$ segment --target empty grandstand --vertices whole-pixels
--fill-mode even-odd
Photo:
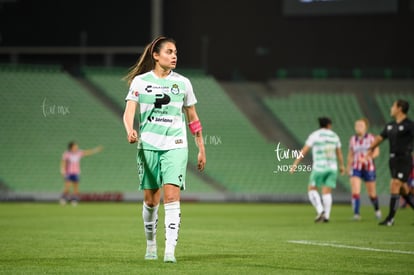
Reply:
[[[194,198],[252,200],[304,200],[309,170],[291,175],[288,168],[310,132],[317,128],[316,118],[323,115],[330,116],[334,122],[334,129],[342,139],[344,156],[346,156],[349,137],[353,134],[353,120],[367,115],[373,123],[370,131],[378,134],[389,117],[389,106],[398,96],[413,101],[410,83],[381,86],[382,90],[369,85],[362,85],[352,81],[331,82],[326,80],[314,81],[276,80],[261,84],[247,83],[222,84],[213,77],[196,70],[187,70],[183,73],[191,79],[198,100],[197,109],[204,126],[204,141],[206,145],[208,164],[204,173],[196,172],[196,148],[190,137],[189,168],[187,178],[187,194],[189,199]],[[1,134],[2,153],[0,161],[1,192],[28,193],[48,193],[59,194],[63,183],[58,169],[61,155],[69,141],[76,140],[83,149],[103,144],[104,150],[101,154],[82,160],[81,192],[120,192],[128,194],[138,193],[135,160],[135,146],[127,144],[122,122],[124,100],[128,87],[122,79],[126,72],[126,68],[83,67],[80,76],[69,74],[58,66],[18,65],[1,65],[0,70],[0,93],[2,105]],[[382,153],[378,160],[378,192],[387,195],[389,178],[387,163],[388,144],[381,145]],[[349,189],[348,177],[339,177],[340,187],[338,192],[346,195]],[[309,158],[304,163],[304,168],[311,164]]]

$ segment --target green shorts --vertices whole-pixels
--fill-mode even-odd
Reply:
[[[172,184],[178,186],[181,190],[185,190],[185,181],[188,156],[188,149],[185,148],[181,149],[177,149],[162,151],[157,151],[138,149],[137,158],[138,174],[140,182],[139,190],[152,189],[159,189],[165,184]]]
[[[333,189],[336,188],[336,184],[337,176],[338,172],[335,170],[329,170],[327,171],[320,172],[314,171],[311,172],[309,185],[317,187],[325,186]]]

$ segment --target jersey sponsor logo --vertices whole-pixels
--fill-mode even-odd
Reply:
[[[147,93],[151,93],[152,91],[151,87],[152,89],[152,85],[147,85],[147,88],[146,86],[145,90]]]
[[[163,94],[156,94],[156,99],[154,103],[154,108],[158,109],[162,108],[162,105],[167,105],[171,100],[171,99],[167,94],[161,93]]]
[[[171,123],[174,121],[171,119],[161,117],[157,117],[156,119],[155,117],[155,122],[164,122]]]
[[[175,144],[183,144],[183,140],[181,139],[176,139],[175,142]]]
[[[147,85],[145,89],[146,92],[149,93],[153,92],[153,90],[163,90],[168,91],[169,89],[169,87],[167,86],[161,86]]]
[[[173,84],[171,88],[171,93],[175,95],[178,95],[180,91],[178,86],[177,84]]]
[[[161,117],[148,116],[147,120],[150,122],[157,122],[172,123],[173,121],[173,119],[172,119]]]
[[[175,230],[176,228],[176,223],[170,223],[168,226],[169,229]]]
[[[151,112],[155,114],[167,115],[168,113],[169,112],[165,110],[161,110],[155,109]]]

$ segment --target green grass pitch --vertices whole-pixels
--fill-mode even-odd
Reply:
[[[414,212],[410,209],[399,210],[394,227],[379,227],[370,206],[362,207],[363,220],[356,222],[351,220],[352,213],[349,205],[334,205],[330,224],[316,224],[312,221],[315,215],[312,206],[305,204],[229,204],[182,203],[182,221],[178,245],[176,250],[177,264],[166,264],[162,262],[164,246],[163,206],[160,209],[160,217],[157,237],[159,261],[144,261],[145,244],[141,214],[141,203],[82,203],[76,207],[39,203],[0,203],[0,274],[414,274]]]

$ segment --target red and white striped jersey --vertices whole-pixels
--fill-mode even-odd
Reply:
[[[84,152],[80,150],[79,150],[75,152],[69,151],[64,152],[63,157],[62,155],[62,160],[65,161],[65,174],[68,175],[79,175],[80,173],[80,161],[84,154]]]
[[[364,159],[368,151],[368,149],[374,140],[375,138],[373,134],[368,133],[361,137],[357,135],[352,136],[349,143],[349,148],[353,153],[352,169],[371,171],[375,171],[375,165],[373,159],[365,160]]]

